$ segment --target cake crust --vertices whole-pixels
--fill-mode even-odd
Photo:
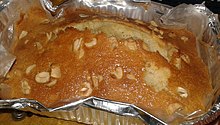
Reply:
[[[192,33],[184,29],[166,29],[160,27],[154,22],[147,24],[134,20],[126,20],[101,17],[94,13],[83,10],[67,11],[67,15],[72,14],[73,18],[65,17],[61,18],[54,21],[47,18],[47,16],[41,8],[33,7],[27,13],[22,15],[16,25],[16,37],[14,38],[15,44],[12,52],[16,57],[16,61],[9,73],[4,83],[10,87],[10,93],[8,98],[27,98],[34,99],[49,107],[55,107],[73,101],[92,96],[100,97],[106,99],[134,104],[150,112],[166,119],[176,111],[180,109],[182,114],[189,114],[198,110],[206,111],[207,98],[212,92],[207,68],[197,54],[196,45],[196,38]]]

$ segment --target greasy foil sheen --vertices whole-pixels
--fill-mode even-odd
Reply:
[[[220,116],[220,95],[219,97],[220,89],[220,40],[218,40],[217,36],[220,30],[220,25],[217,17],[202,4],[196,5],[189,5],[183,4],[173,8],[169,6],[149,1],[150,0],[70,0],[54,7],[49,0],[39,0],[39,1],[49,15],[53,15],[52,18],[57,19],[63,16],[65,9],[69,7],[76,8],[84,8],[101,13],[110,13],[111,15],[123,18],[128,18],[137,19],[146,22],[153,20],[164,27],[184,27],[193,32],[197,39],[197,48],[200,56],[208,67],[210,75],[210,80],[214,89],[213,98],[206,101],[208,105],[213,105],[206,114],[200,114],[198,110],[186,116],[179,114],[183,119],[187,119],[181,124],[205,124],[210,122]],[[52,108],[48,108],[35,100],[23,99],[0,100],[0,109],[7,108],[19,109],[24,111],[28,111],[45,116],[68,120],[76,121],[88,124],[117,124],[115,125],[140,124],[165,125],[171,123],[166,123],[153,115],[131,104],[122,103],[94,97],[90,97],[88,98],[79,100],[60,107]],[[12,47],[13,33],[14,32],[13,25],[15,21],[19,18],[19,13],[23,12],[37,1],[27,0],[4,0],[0,2],[0,79],[4,77],[15,61],[15,57],[10,52],[10,48]]]

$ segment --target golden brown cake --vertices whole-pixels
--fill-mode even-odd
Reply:
[[[189,114],[197,110],[206,111],[207,98],[212,92],[207,68],[198,55],[196,48],[196,38],[192,33],[184,29],[169,29],[161,28],[153,21],[147,24],[134,20],[126,20],[111,18],[104,18],[94,13],[83,10],[66,10],[66,16],[55,20],[48,19],[47,15],[41,8],[33,7],[25,14],[21,14],[20,19],[16,24],[16,34],[14,39],[15,43],[12,53],[16,56],[16,61],[4,81],[5,84],[10,88],[7,95],[3,94],[4,89],[1,89],[1,98],[25,98],[34,99],[49,107],[53,107],[83,98],[94,96],[112,100],[134,104],[164,119],[168,118],[177,110],[184,114]]]

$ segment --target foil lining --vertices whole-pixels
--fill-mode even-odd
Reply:
[[[214,99],[206,103],[213,104],[206,114],[194,117],[194,116],[198,111],[183,117],[188,120],[181,124],[204,124],[209,123],[220,116],[220,95],[219,97],[220,89],[220,63],[219,59],[220,55],[220,40],[218,40],[217,36],[220,30],[220,25],[217,17],[202,4],[196,5],[189,5],[183,4],[173,8],[169,6],[149,1],[150,0],[69,0],[57,6],[53,6],[51,1],[47,0],[39,0],[46,11],[56,19],[62,17],[66,7],[85,8],[97,11],[100,13],[106,13],[123,18],[129,18],[141,20],[147,22],[153,20],[162,26],[167,27],[184,27],[191,31],[196,35],[198,43],[197,44],[199,54],[208,67],[210,73],[212,85],[215,91],[213,92]],[[149,113],[131,104],[122,103],[94,97],[90,97],[88,98],[73,102],[63,106],[55,108],[47,108],[35,100],[23,99],[0,100],[0,108],[10,108],[28,111],[50,117],[68,120],[76,121],[88,124],[123,124],[141,124],[164,125],[168,124]],[[3,0],[0,4],[0,61],[0,78],[5,76],[16,59],[10,52],[11,42],[13,38],[13,23],[18,15],[17,10],[26,10],[21,5],[29,5],[33,1],[27,0],[16,1],[10,0]]]
[[[162,125],[166,125],[166,123],[152,115],[133,105],[124,103],[116,102],[104,99],[94,97],[90,97],[85,99],[84,99],[74,102],[68,104],[60,107],[54,108],[47,108],[45,107],[40,103],[34,100],[25,99],[25,98],[21,99],[5,100],[0,100],[0,109],[14,108],[15,109],[21,109],[24,111],[31,111],[36,114],[39,114],[50,117],[81,122],[88,124],[104,124],[108,125],[117,124],[115,125],[124,124],[122,125],[129,124],[143,124]]]

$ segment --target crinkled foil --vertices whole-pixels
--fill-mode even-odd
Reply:
[[[213,94],[214,98],[206,102],[212,106],[208,111],[208,112],[199,116],[195,115],[200,111],[196,111],[187,116],[182,116],[186,121],[180,124],[205,124],[209,123],[220,116],[220,69],[220,41],[217,36],[220,30],[220,25],[217,16],[207,9],[203,4],[195,5],[189,5],[183,4],[173,8],[169,6],[149,1],[150,0],[70,0],[65,2],[58,6],[53,6],[51,1],[47,0],[38,0],[47,12],[47,13],[52,14],[55,19],[62,17],[65,10],[64,8],[70,7],[77,8],[85,8],[101,13],[109,13],[114,16],[125,18],[137,19],[146,22],[153,20],[164,27],[184,27],[191,31],[196,35],[197,41],[197,46],[199,54],[208,67],[211,79],[212,86],[214,90]],[[88,98],[73,102],[63,106],[55,108],[47,108],[35,100],[23,99],[0,100],[0,108],[10,108],[28,111],[45,116],[68,120],[76,121],[88,124],[106,124],[110,125],[114,124],[118,125],[137,124],[141,124],[164,125],[168,124],[149,113],[131,104],[116,102],[104,99],[93,97]],[[3,78],[15,61],[15,57],[10,52],[10,48],[12,47],[13,33],[14,29],[13,28],[14,21],[18,18],[20,11],[24,11],[29,5],[34,4],[32,0],[4,0],[0,2],[0,78]]]

